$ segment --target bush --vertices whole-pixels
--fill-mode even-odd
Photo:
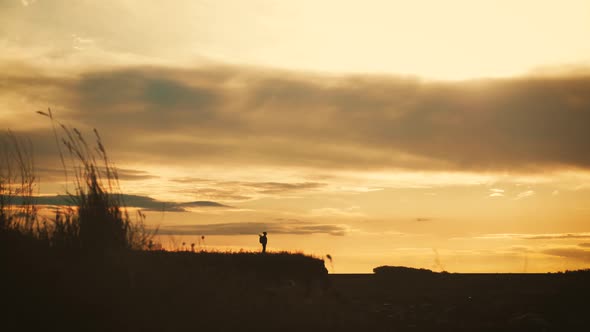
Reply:
[[[145,215],[138,210],[135,220],[131,219],[123,201],[118,179],[117,170],[110,162],[98,131],[94,130],[96,146],[89,145],[79,130],[63,125],[54,119],[52,112],[37,112],[50,119],[64,172],[68,199],[71,206],[57,208],[54,217],[39,217],[34,200],[37,187],[37,179],[34,174],[34,166],[31,142],[17,138],[11,131],[0,137],[0,231],[4,234],[17,232],[52,247],[82,250],[89,253],[95,253],[147,248],[155,233],[147,230],[144,223]],[[73,191],[68,190],[68,186],[73,187]]]
[[[51,119],[67,184],[69,185],[70,174],[74,173],[71,181],[75,190],[67,193],[75,209],[58,212],[55,218],[54,239],[53,244],[68,247],[78,247],[89,252],[119,251],[126,249],[146,249],[154,234],[148,231],[144,224],[145,217],[139,210],[136,220],[132,221],[122,199],[117,171],[110,161],[107,154],[98,131],[94,128],[95,146],[90,146],[82,134],[78,129],[65,126],[54,119],[52,111],[38,113]],[[71,164],[66,163],[60,143],[65,147]],[[57,132],[57,127],[61,128],[61,140]]]

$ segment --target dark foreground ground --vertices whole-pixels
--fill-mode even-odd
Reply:
[[[398,270],[366,275],[328,275],[321,260],[301,255],[285,254],[241,254],[170,252],[132,252],[97,256],[52,250],[0,246],[0,331],[328,331],[587,331],[590,325],[590,272],[579,272],[556,274],[445,274]]]
[[[590,329],[590,272],[575,272],[564,274],[435,274],[429,277],[404,276],[403,274],[383,276],[375,275],[331,275],[333,286],[347,303],[348,310],[357,314],[364,313],[369,326],[378,331],[586,331]]]

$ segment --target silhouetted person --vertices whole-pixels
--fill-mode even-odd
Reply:
[[[262,253],[264,253],[266,252],[267,238],[267,232],[263,232],[263,235],[259,235],[259,241],[262,245]]]

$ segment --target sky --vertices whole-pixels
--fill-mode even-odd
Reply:
[[[338,273],[369,273],[379,265],[399,265],[455,272],[545,272],[587,268],[590,263],[590,47],[590,3],[586,1],[331,1],[269,1],[124,1],[0,0],[0,127],[32,141],[39,182],[39,205],[58,204],[66,189],[50,121],[35,112],[51,109],[60,122],[78,128],[91,139],[93,127],[99,131],[111,159],[116,163],[128,206],[145,210],[148,224],[159,229],[159,241],[170,250],[191,243],[212,250],[259,250],[257,234],[267,230],[270,250],[291,250],[334,259],[328,270]]]

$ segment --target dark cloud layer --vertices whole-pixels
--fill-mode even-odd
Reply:
[[[129,169],[121,168],[117,168],[117,178],[122,181],[137,181],[141,180],[154,179],[159,177],[145,171]],[[37,167],[35,170],[37,176],[43,181],[57,181],[64,180],[65,176],[63,168],[57,168]]]
[[[555,248],[551,249],[543,250],[543,253],[550,255],[566,258],[574,259],[586,262],[590,262],[590,251],[582,249],[574,248]]]
[[[282,222],[265,223],[259,222],[242,222],[214,224],[202,224],[169,226],[163,226],[159,228],[158,234],[163,235],[235,235],[258,234],[265,230],[270,234],[294,234],[298,235],[317,234],[325,234],[341,236],[346,234],[347,229],[339,225],[325,225],[299,221],[284,221]]]
[[[132,195],[123,195],[123,199],[126,205],[141,208],[147,210],[159,211],[174,212],[185,212],[191,208],[232,208],[231,206],[225,205],[217,202],[209,201],[174,202],[159,201],[146,196]]]
[[[247,68],[218,67],[191,69],[139,67],[86,73],[73,78],[58,79],[30,74],[0,79],[5,98],[16,95],[35,100],[39,107],[63,105],[63,120],[99,128],[115,155],[136,160],[184,162],[284,165],[353,169],[400,168],[460,170],[539,170],[557,168],[590,168],[590,129],[590,76],[534,77],[477,80],[458,82],[430,82],[396,77],[366,76],[332,77]],[[38,131],[30,133],[43,151],[47,149],[47,132]],[[283,190],[268,183],[266,190]]]
[[[230,206],[216,202],[210,201],[176,202],[169,202],[156,200],[146,196],[122,194],[120,197],[125,206],[143,209],[147,211],[185,212],[191,208],[233,208]],[[56,195],[52,196],[36,196],[29,201],[37,205],[62,206],[73,206],[75,198],[67,195]],[[17,197],[11,197],[9,200],[15,204],[20,204],[24,199]]]

